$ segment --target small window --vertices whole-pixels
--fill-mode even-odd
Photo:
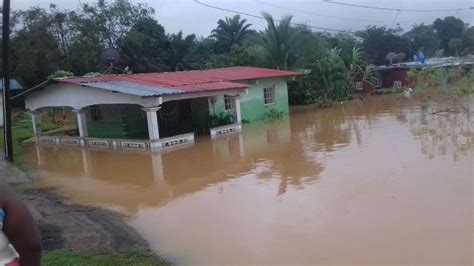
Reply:
[[[275,96],[275,88],[274,86],[272,87],[268,87],[264,88],[264,102],[266,106],[270,105],[274,105],[276,101]]]
[[[394,85],[393,83],[394,88],[401,88],[402,86],[402,82],[400,81],[394,81]]]
[[[382,82],[381,81],[381,77],[377,77],[375,81],[375,86],[377,87],[381,87]]]
[[[101,121],[103,120],[103,116],[100,107],[96,105],[92,106],[91,106],[90,110],[91,118],[92,121]]]
[[[224,95],[224,105],[225,111],[231,112],[233,109],[232,99],[231,96],[227,95]]]
[[[355,85],[357,91],[359,91],[363,90],[363,82],[356,82]]]

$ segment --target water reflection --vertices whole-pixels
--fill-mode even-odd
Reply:
[[[73,201],[78,201],[83,204],[105,204],[109,207],[124,209],[128,213],[135,213],[140,206],[160,206],[172,200],[203,189],[250,172],[255,172],[257,179],[264,181],[270,179],[279,179],[281,184],[275,194],[279,195],[284,194],[289,185],[299,189],[316,180],[323,169],[323,165],[313,158],[304,155],[304,142],[292,142],[291,137],[290,120],[284,120],[277,123],[248,125],[242,134],[232,135],[214,140],[199,139],[194,147],[158,153],[132,153],[45,146],[35,146],[35,154],[28,159],[38,166],[38,174],[44,177],[39,185],[56,187]]]
[[[127,153],[47,147],[34,147],[28,157],[28,163],[35,166],[39,177],[38,185],[53,188],[74,203],[110,208],[130,215],[132,225],[149,241],[152,248],[173,261],[182,264],[352,264],[468,264],[472,253],[472,224],[473,220],[472,161],[473,142],[472,121],[461,116],[444,117],[423,113],[415,102],[398,100],[391,97],[374,98],[324,109],[291,113],[290,119],[274,123],[253,123],[245,125],[243,133],[212,140],[201,138],[191,147],[158,153]]]
[[[449,115],[434,115],[427,112],[423,112],[409,117],[410,131],[421,144],[421,152],[427,155],[431,160],[437,156],[445,157],[450,156],[456,161],[458,160],[460,156],[469,156],[474,146],[474,118],[467,113],[463,112]]]

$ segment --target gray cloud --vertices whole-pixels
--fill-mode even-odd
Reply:
[[[293,1],[263,0],[201,0],[205,3],[228,9],[259,15],[264,11],[271,13],[276,19],[288,13],[294,16],[293,22],[316,26],[346,30],[357,30],[362,29],[369,25],[399,26],[405,29],[409,29],[411,25],[423,23],[428,24],[438,17],[455,16],[472,25],[474,24],[474,10],[449,12],[403,12],[366,9],[330,4],[320,0]],[[146,3],[156,10],[156,18],[165,28],[167,32],[177,32],[181,30],[186,34],[195,33],[206,37],[216,25],[217,20],[234,14],[230,12],[213,9],[199,5],[192,0],[144,0],[134,2]],[[348,0],[341,0],[341,2],[387,7],[411,9],[450,9],[458,7],[474,6],[474,0],[440,0],[436,1],[414,0],[366,1]],[[47,8],[51,2],[63,9],[76,9],[79,5],[79,0],[17,0],[12,3],[12,9],[24,9],[34,6]],[[265,21],[255,18],[243,16],[252,24],[254,29],[263,30],[266,25]],[[327,16],[343,17],[348,19],[331,18]],[[261,3],[276,5],[284,8],[266,5]],[[324,14],[326,17],[310,13]],[[82,0],[81,2],[92,2]]]

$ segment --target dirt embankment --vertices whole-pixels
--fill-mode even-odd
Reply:
[[[6,162],[0,161],[0,175],[2,178],[1,182],[7,183],[16,190],[28,206],[38,224],[42,237],[44,250],[48,250],[65,249],[78,252],[111,253],[130,251],[150,251],[147,242],[131,227],[126,224],[125,217],[119,214],[108,211],[87,207],[77,206],[69,204],[55,194],[52,190],[44,189],[31,189],[32,179]]]

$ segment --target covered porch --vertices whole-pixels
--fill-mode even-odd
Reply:
[[[141,92],[127,93],[113,89],[98,88],[99,83],[92,87],[86,87],[73,84],[51,84],[38,91],[28,94],[26,98],[26,107],[31,114],[36,143],[44,144],[125,150],[152,150],[193,143],[196,135],[209,135],[214,136],[241,131],[240,96],[246,92],[245,85],[234,88],[187,93],[162,93],[158,95],[148,96]],[[41,131],[41,112],[48,107],[72,107],[76,121],[77,133],[73,136],[55,136],[43,135]],[[218,96],[224,96],[228,101],[229,106],[226,110],[227,115],[232,117],[229,124],[216,126],[211,123],[209,118],[214,115],[213,100]]]

